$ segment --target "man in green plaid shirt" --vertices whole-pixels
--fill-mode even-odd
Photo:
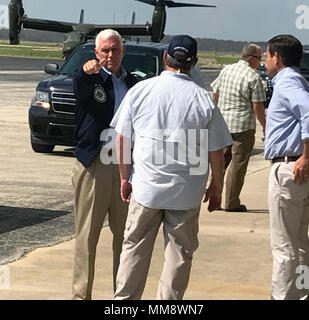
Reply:
[[[259,66],[262,56],[261,48],[255,44],[247,44],[242,51],[242,58],[239,62],[229,65],[222,69],[218,77],[212,82],[211,86],[214,92],[213,96],[227,124],[233,139],[233,145],[225,149],[225,169],[230,165],[226,180],[226,190],[225,211],[240,212],[247,212],[246,206],[241,204],[239,196],[243,185],[251,152],[253,148],[255,139],[256,117],[262,126],[264,133],[265,127],[265,114],[264,101],[266,101],[265,90],[261,78],[255,69]]]

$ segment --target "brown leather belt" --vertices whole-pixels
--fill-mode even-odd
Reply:
[[[278,157],[271,159],[271,163],[282,162],[289,162],[296,161],[300,156],[300,155],[298,156],[288,156]]]

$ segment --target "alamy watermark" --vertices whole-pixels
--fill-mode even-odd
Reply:
[[[309,6],[305,5],[300,5],[296,7],[296,11],[295,11],[298,16],[296,19],[295,24],[297,29],[301,30],[304,29],[309,29]]]
[[[299,274],[301,274],[297,277],[296,281],[296,285],[297,289],[301,290],[305,289],[309,289],[309,267],[305,265],[299,265],[296,269],[296,273]]]
[[[203,175],[207,173],[208,169],[208,129],[177,129],[173,130],[167,129],[158,129],[148,134],[146,132],[144,137],[134,137],[129,140],[128,150],[133,149],[134,145],[138,148],[143,147],[136,151],[143,157],[143,161],[155,166],[158,165],[172,165],[185,167],[189,169],[189,175]],[[100,140],[105,142],[100,155],[101,162],[104,164],[119,164],[115,152],[110,154],[105,150],[115,149],[115,145],[117,133],[111,129],[107,129],[102,132]],[[125,126],[124,135],[131,138],[131,125],[129,124]],[[131,164],[131,154],[128,155],[124,154],[123,163],[127,164]]]
[[[11,288],[10,287],[10,275],[9,268],[6,266],[1,266],[0,264],[0,290],[7,289]]]

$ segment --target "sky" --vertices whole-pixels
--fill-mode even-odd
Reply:
[[[181,34],[189,34],[194,37],[241,41],[266,41],[278,34],[291,34],[295,36],[304,44],[309,44],[309,0],[177,0],[181,2],[216,5],[218,8],[167,8],[167,21],[165,33],[170,35]],[[85,23],[117,24],[130,23],[133,11],[136,11],[136,24],[143,24],[147,21],[151,22],[153,7],[149,5],[132,0],[23,0],[25,12],[30,18],[38,18],[71,22],[78,22],[81,8],[85,10]],[[0,9],[9,4],[10,0],[0,0]],[[1,9],[0,11],[0,25],[1,23]]]

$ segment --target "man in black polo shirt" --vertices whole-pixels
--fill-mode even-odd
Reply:
[[[102,226],[107,213],[109,213],[109,226],[113,234],[113,265],[114,287],[115,289],[115,280],[118,268],[127,213],[127,204],[121,201],[120,194],[120,182],[117,164],[102,162],[101,158],[111,156],[114,151],[111,147],[105,147],[101,137],[102,132],[109,128],[109,124],[126,93],[136,82],[135,78],[126,72],[121,63],[125,50],[119,32],[109,29],[100,32],[96,38],[95,49],[96,59],[88,61],[84,64],[74,78],[73,86],[77,99],[76,122],[76,144],[75,155],[77,160],[72,173],[72,181],[75,193],[74,206],[76,231],[73,278],[73,299],[91,299],[96,252],[96,248]]]

